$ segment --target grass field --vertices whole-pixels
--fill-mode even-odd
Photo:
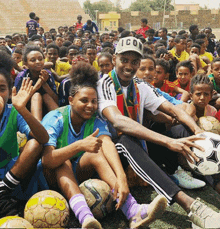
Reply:
[[[161,218],[157,220],[148,227],[143,228],[168,229],[182,229],[191,228],[191,222],[188,221],[188,217],[186,213],[177,203],[167,207],[166,211]],[[184,190],[187,194],[194,198],[198,197],[205,202],[208,206],[217,211],[220,209],[220,196],[209,186],[205,186],[204,188],[197,190]],[[119,211],[115,211],[100,221],[104,229],[115,229],[120,228],[122,229],[129,228],[128,222],[120,210]],[[131,192],[135,197],[139,203],[148,203],[152,201],[157,194],[150,186],[146,187],[136,187],[131,189]],[[72,214],[71,219],[69,227],[76,228],[80,227],[75,219],[75,218]]]

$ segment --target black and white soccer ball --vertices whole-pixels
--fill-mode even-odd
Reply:
[[[188,161],[189,166],[198,174],[203,175],[211,175],[220,173],[220,135],[218,134],[213,133],[209,132],[205,132],[197,136],[201,136],[206,138],[203,140],[198,140],[194,142],[204,148],[205,152],[203,152],[193,146],[192,150],[199,159],[200,159],[199,162],[194,161],[194,163],[191,163]]]

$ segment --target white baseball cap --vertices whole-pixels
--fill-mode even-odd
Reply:
[[[139,53],[142,57],[143,55],[143,46],[142,42],[138,39],[134,37],[128,36],[130,37],[125,37],[120,39],[116,47],[115,54],[118,54],[130,51],[133,51]]]

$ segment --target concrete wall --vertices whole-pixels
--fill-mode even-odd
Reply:
[[[196,11],[182,10],[184,11],[173,12],[175,11],[167,12],[166,11],[166,15],[164,27],[166,27],[169,29],[188,29],[191,24],[198,24],[199,28],[203,28],[209,26],[212,28],[220,28],[220,17],[219,10],[200,10]],[[136,30],[134,29],[140,28],[140,22],[141,18],[147,18],[148,20],[148,24],[156,29],[159,29],[156,27],[162,27],[163,17],[163,12],[153,11],[148,13],[140,12],[122,12],[121,14],[121,18],[119,21],[119,26],[125,27],[127,28],[131,25],[131,30]],[[176,28],[175,24],[175,18],[177,21],[178,28]],[[175,16],[176,13],[176,18]]]

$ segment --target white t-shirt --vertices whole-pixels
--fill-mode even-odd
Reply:
[[[140,111],[139,118],[141,125],[143,121],[143,118],[144,108],[150,111],[155,115],[159,113],[160,112],[156,110],[166,99],[157,92],[155,88],[151,85],[143,81],[136,78],[135,79],[139,91],[140,97]],[[117,108],[117,97],[114,85],[112,80],[107,73],[98,81],[97,89],[98,93],[98,110],[101,116],[102,116],[102,111],[107,107],[112,106],[116,106]]]

